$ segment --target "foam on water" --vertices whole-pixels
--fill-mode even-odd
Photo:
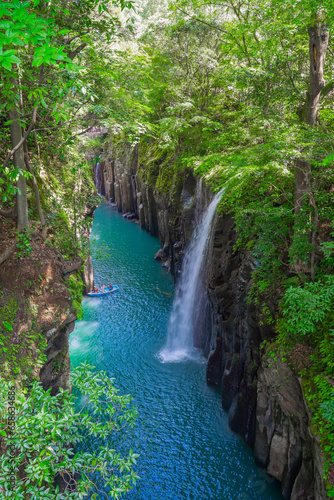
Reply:
[[[173,350],[167,349],[163,349],[158,353],[158,357],[162,363],[177,363],[181,361],[190,360],[194,360],[198,361],[201,359],[197,351],[188,349],[177,349]]]

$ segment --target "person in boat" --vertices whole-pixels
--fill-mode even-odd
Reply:
[[[113,285],[110,283],[109,282],[108,288],[109,290],[113,290]]]
[[[102,285],[101,288],[101,293],[105,293],[106,291],[104,285]]]
[[[98,291],[98,287],[94,286],[93,289],[93,293],[98,293],[99,289]]]

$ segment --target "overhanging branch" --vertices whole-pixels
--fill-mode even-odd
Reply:
[[[331,83],[326,84],[322,89],[320,93],[321,99],[324,99],[328,94],[334,90],[334,82],[329,82]]]

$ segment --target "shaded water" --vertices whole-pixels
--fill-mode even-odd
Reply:
[[[132,448],[141,455],[138,461],[138,472],[141,478],[136,488],[123,498],[130,500],[282,500],[278,487],[254,464],[251,451],[240,438],[229,430],[226,416],[221,407],[220,395],[216,390],[207,386],[205,380],[205,360],[186,360],[180,363],[161,363],[158,354],[166,343],[168,317],[171,311],[174,291],[172,280],[165,269],[152,258],[159,247],[158,240],[150,236],[136,225],[124,219],[108,205],[101,205],[96,212],[92,235],[101,251],[100,258],[94,260],[95,283],[99,285],[111,282],[120,286],[120,291],[113,296],[84,299],[84,321],[78,321],[70,339],[70,354],[73,367],[86,360],[116,379],[115,383],[122,393],[132,393],[139,415],[135,428],[121,436],[119,443],[113,442],[114,448],[126,450]],[[87,451],[95,449],[98,444],[93,441],[85,444]]]

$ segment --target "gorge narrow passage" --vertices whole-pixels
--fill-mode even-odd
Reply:
[[[172,305],[174,290],[173,281],[167,270],[153,259],[154,253],[160,248],[158,240],[150,236],[135,224],[123,219],[112,207],[102,204],[96,211],[92,235],[94,273],[96,285],[112,283],[120,286],[120,291],[113,296],[98,298],[85,298],[83,303],[84,313],[83,321],[78,321],[74,331],[70,336],[70,352],[72,367],[86,360],[115,379],[115,384],[122,394],[131,393],[138,411],[138,418],[134,429],[118,436],[111,441],[113,448],[124,452],[131,448],[140,455],[137,470],[141,478],[136,487],[124,497],[128,500],[282,500],[279,488],[265,473],[254,464],[251,451],[240,438],[229,430],[226,416],[221,407],[221,398],[219,393],[205,384],[205,361],[186,360],[180,363],[162,363],[158,355],[166,341],[168,319]],[[85,445],[88,452],[102,444],[91,441]]]

